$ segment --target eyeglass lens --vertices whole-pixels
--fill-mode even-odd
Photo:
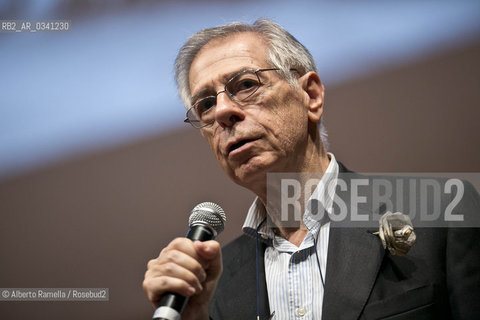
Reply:
[[[245,71],[235,76],[226,83],[225,90],[218,93],[214,96],[208,96],[196,102],[194,108],[201,122],[205,123],[214,120],[214,108],[216,105],[217,95],[225,91],[233,101],[245,101],[257,91],[260,85],[259,79],[255,72],[251,71]]]

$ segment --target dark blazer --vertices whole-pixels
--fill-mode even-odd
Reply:
[[[416,228],[417,242],[406,256],[395,256],[384,250],[378,236],[372,234],[371,228],[340,228],[336,223],[331,223],[328,251],[322,319],[480,319],[480,228]],[[259,300],[261,319],[268,319],[270,314],[263,262],[266,245],[259,240],[259,293],[257,297],[256,262],[256,240],[247,236],[242,235],[222,249],[224,268],[210,310],[213,319],[257,319],[257,298]],[[457,207],[471,214],[480,215],[480,198],[474,188],[467,184],[463,200]]]

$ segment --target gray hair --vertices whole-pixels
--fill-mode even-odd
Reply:
[[[248,32],[256,33],[265,40],[268,46],[268,59],[269,67],[278,68],[278,72],[292,87],[297,87],[298,83],[295,77],[289,69],[296,69],[301,76],[311,71],[318,72],[313,58],[307,49],[292,35],[282,27],[274,22],[266,19],[260,19],[251,24],[237,22],[221,26],[205,29],[198,32],[188,39],[188,40],[180,50],[175,61],[175,79],[180,97],[188,110],[191,104],[191,95],[189,81],[189,74],[192,63],[199,52],[206,44],[215,39],[220,38],[225,38],[239,33]],[[320,134],[324,147],[327,148],[328,143],[327,138],[327,134],[322,117],[319,124]]]

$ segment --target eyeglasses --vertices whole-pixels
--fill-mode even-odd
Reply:
[[[213,125],[215,121],[215,111],[217,96],[222,93],[226,93],[232,101],[239,102],[251,102],[253,99],[255,94],[262,85],[262,83],[258,74],[259,72],[279,70],[278,68],[265,68],[256,70],[250,69],[244,70],[236,74],[226,82],[224,89],[213,95],[202,98],[193,103],[192,107],[187,111],[185,120],[183,121],[189,123],[196,128],[201,128]]]

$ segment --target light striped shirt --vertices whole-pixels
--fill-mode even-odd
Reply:
[[[303,216],[303,222],[309,231],[302,243],[298,247],[280,236],[276,236],[271,228],[265,223],[259,228],[258,232],[262,239],[269,244],[265,252],[265,270],[270,311],[274,314],[273,319],[321,319],[322,310],[330,224],[327,219],[319,222],[311,212],[312,202],[317,201],[326,208],[327,213],[331,213],[331,209],[338,175],[338,165],[333,154],[329,153],[330,163],[308,202],[309,204]],[[266,210],[262,202],[257,197],[249,209],[243,228],[243,232],[255,237],[257,228],[266,217]]]

